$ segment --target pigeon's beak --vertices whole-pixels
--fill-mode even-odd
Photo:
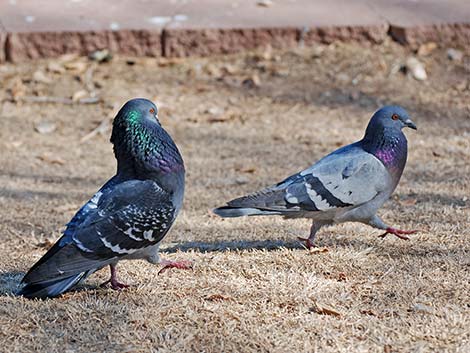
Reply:
[[[417,126],[416,125],[411,119],[407,119],[404,123],[405,123],[405,126],[415,130],[417,130]]]

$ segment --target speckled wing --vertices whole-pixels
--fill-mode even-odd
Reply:
[[[106,190],[99,192],[89,201],[85,214],[79,217],[81,222],[72,224],[72,228],[67,228],[64,235],[48,253],[31,269],[29,274],[25,276],[26,281],[34,282],[36,276],[42,280],[49,278],[59,279],[90,270],[95,270],[115,260],[135,253],[160,242],[169,230],[176,216],[174,207],[171,201],[171,195],[154,182],[149,180],[144,181],[134,180],[118,184]]]
[[[357,147],[341,150],[327,156],[311,167],[294,176],[293,180],[286,179],[285,194],[285,199],[289,205],[310,211],[325,211],[338,208],[358,206],[372,200],[380,193],[390,188],[391,178],[383,163],[372,155]]]
[[[266,214],[280,214],[294,217],[300,213],[333,211],[337,209],[351,208],[366,203],[388,188],[391,182],[390,176],[384,165],[375,157],[358,146],[350,145],[335,152],[325,157],[309,168],[288,178],[274,186],[267,188],[255,193],[228,202],[227,206],[215,210],[223,216],[232,216]],[[252,209],[261,210],[261,212],[256,211]]]

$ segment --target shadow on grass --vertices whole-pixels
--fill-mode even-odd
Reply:
[[[306,249],[300,241],[294,239],[289,241],[277,240],[248,240],[204,242],[195,241],[176,244],[161,247],[161,251],[165,253],[174,253],[179,251],[184,252],[194,251],[203,252],[221,252],[228,251],[251,250],[263,250],[272,251],[282,249],[299,250]],[[339,239],[326,236],[319,238],[316,242],[318,247],[352,248],[358,251],[366,249],[377,244],[371,239],[359,239],[343,238]]]
[[[161,248],[162,252],[169,253],[174,253],[178,251],[185,252],[193,251],[206,252],[220,252],[227,251],[250,250],[277,250],[282,248],[293,249],[301,249],[303,248],[302,244],[298,241],[265,240],[261,241],[239,240],[239,241],[199,242],[197,241],[182,243]]]

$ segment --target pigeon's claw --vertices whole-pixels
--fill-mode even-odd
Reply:
[[[388,227],[385,233],[379,236],[380,238],[384,238],[386,235],[391,234],[395,235],[397,237],[404,240],[410,240],[410,238],[405,235],[408,235],[413,234],[418,232],[418,230],[411,230],[409,231],[405,230],[401,230],[390,227]]]
[[[100,287],[105,287],[109,284],[110,284],[112,289],[115,290],[121,290],[129,287],[129,285],[122,283],[119,282],[117,278],[116,267],[116,265],[110,265],[111,275],[110,279],[101,284]]]
[[[100,287],[107,287],[109,283],[112,290],[121,290],[129,287],[129,285],[122,283],[121,283],[116,279],[109,279],[100,285]]]
[[[313,242],[310,238],[306,238],[298,237],[297,239],[302,242],[303,242],[305,246],[309,251],[312,248],[316,247]]]
[[[163,267],[158,273],[159,275],[171,268],[173,268],[189,270],[193,268],[193,265],[191,261],[187,261],[183,260],[184,261],[177,261],[163,260],[159,263],[164,266]]]

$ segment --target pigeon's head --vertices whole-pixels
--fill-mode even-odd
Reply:
[[[371,119],[367,128],[366,134],[369,132],[373,133],[377,131],[391,130],[392,131],[394,130],[399,131],[405,127],[408,127],[416,130],[417,128],[414,122],[410,118],[406,110],[399,106],[384,106],[375,113]]]
[[[158,110],[155,104],[149,100],[141,98],[137,98],[128,101],[119,111],[114,120],[113,125],[113,129],[111,138],[111,142],[116,145],[126,141],[140,140],[141,141],[148,140],[149,134],[148,132],[158,130],[162,127],[161,126],[157,114]]]
[[[117,115],[115,119],[115,124],[117,123],[129,126],[136,124],[148,123],[152,124],[156,124],[160,125],[158,118],[158,109],[156,105],[148,99],[141,98],[138,98],[127,101],[124,105],[120,110]]]

